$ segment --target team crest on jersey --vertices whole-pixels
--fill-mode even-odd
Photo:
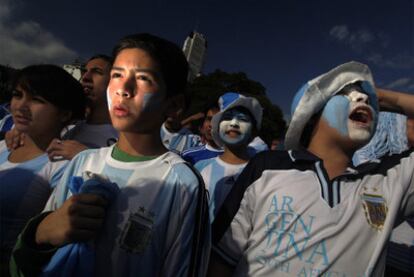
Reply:
[[[380,195],[376,195],[363,193],[361,196],[366,217],[369,224],[373,227],[378,230],[382,230],[386,217],[388,209],[385,199]]]
[[[131,253],[138,254],[143,253],[146,248],[149,244],[152,238],[153,233],[154,219],[154,214],[144,209],[144,207],[140,207],[136,213],[131,213],[125,226],[122,231],[121,237],[119,242],[121,248]]]

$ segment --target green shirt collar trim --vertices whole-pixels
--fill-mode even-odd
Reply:
[[[112,158],[119,161],[124,162],[137,162],[146,161],[154,159],[159,156],[138,156],[130,155],[130,154],[123,151],[116,145],[114,145],[111,155]]]

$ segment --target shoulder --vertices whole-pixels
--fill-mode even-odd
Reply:
[[[162,159],[169,164],[170,169],[168,173],[167,179],[175,183],[194,188],[198,187],[200,179],[199,175],[194,168],[177,154],[172,152],[168,152]]]

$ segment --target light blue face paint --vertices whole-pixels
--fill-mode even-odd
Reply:
[[[328,101],[323,110],[322,117],[328,122],[329,126],[337,130],[340,134],[344,136],[348,136],[348,124],[349,108],[350,102],[345,96],[341,95],[335,95]]]
[[[369,82],[365,81],[364,80],[361,84],[362,88],[369,98],[369,103],[372,107],[377,114],[379,110],[378,103],[378,99],[375,90]]]
[[[158,93],[144,93],[143,100],[142,110],[146,112],[151,112],[159,110],[161,107],[162,102],[164,97],[162,93],[156,92]]]

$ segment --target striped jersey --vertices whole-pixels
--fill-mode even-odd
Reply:
[[[194,166],[200,173],[203,178],[206,187],[209,193],[209,205],[210,217],[211,223],[214,218],[234,184],[239,175],[246,165],[248,163],[238,164],[230,164],[224,161],[219,157],[209,159],[205,160],[198,161]]]
[[[120,192],[107,211],[105,224],[96,243],[95,276],[187,276],[195,256],[200,255],[202,262],[197,265],[196,269],[200,275],[205,270],[209,251],[209,228],[206,223],[198,224],[197,211],[201,209],[199,197],[203,191],[199,189],[202,183],[188,165],[176,154],[169,152],[149,161],[129,162],[123,162],[113,159],[111,155],[114,146],[104,148],[87,150],[78,154],[70,163],[61,181],[49,200],[46,210],[53,210],[59,207],[70,195],[67,186],[72,176],[81,176],[85,171],[105,176],[109,181],[114,182],[119,186]],[[198,231],[204,235],[196,246],[197,241],[192,241]],[[204,219],[208,223],[208,216]],[[201,244],[204,248],[198,249]]]
[[[382,276],[385,264],[386,245],[394,226],[414,214],[414,154],[412,150],[381,159],[377,162],[367,163],[351,169],[330,181],[323,165],[323,161],[306,151],[275,151],[263,152],[254,157],[243,171],[213,224],[213,250],[230,264],[236,267],[236,276],[312,276],[316,275],[333,276]]]
[[[214,148],[208,144],[207,144],[196,147],[192,148],[191,148],[182,152],[181,157],[185,160],[193,165],[199,161],[216,157],[222,154],[225,151],[222,149],[218,149]]]
[[[61,177],[68,161],[50,162],[46,154],[42,155],[30,160],[20,163],[13,163],[8,160],[10,152],[8,151],[4,141],[0,141],[0,229],[1,251],[10,251],[13,247],[18,235],[22,230],[29,219],[42,211],[53,189]]]
[[[165,124],[161,125],[160,133],[161,139],[165,147],[171,151],[178,153],[180,153],[186,150],[191,148],[196,147],[203,145],[203,143],[200,136],[192,133],[191,131],[185,128],[181,129],[179,132],[173,133],[166,129]]]

